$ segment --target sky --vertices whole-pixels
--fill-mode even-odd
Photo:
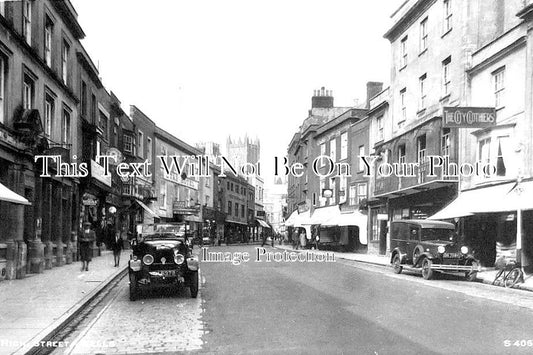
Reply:
[[[390,43],[382,37],[391,24],[390,16],[403,0],[368,1],[340,0],[319,1],[261,0],[70,0],[78,13],[78,19],[87,37],[81,41],[99,69],[105,87],[115,93],[128,113],[130,105],[135,105],[151,118],[157,125],[190,144],[203,141],[215,141],[224,146],[227,136],[237,137],[246,134],[261,141],[262,174],[267,184],[273,179],[273,156],[285,156],[291,138],[307,115],[314,90],[324,87],[333,91],[336,106],[351,106],[365,101],[367,80],[389,82],[390,64]]]

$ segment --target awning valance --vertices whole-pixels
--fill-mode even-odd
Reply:
[[[311,223],[308,224],[317,225],[322,225],[328,221],[337,217],[340,216],[340,211],[338,205],[333,205],[335,206],[331,206],[319,208],[315,209],[311,217]]]
[[[27,205],[31,205],[31,203],[25,198],[14,192],[2,184],[0,182],[0,200],[16,204]]]
[[[511,212],[519,209],[524,210],[528,210],[533,209],[533,181],[528,181],[519,183],[513,182],[489,186],[461,192],[457,198],[440,211],[434,215],[429,217],[429,219],[451,219],[481,213]]]
[[[136,203],[140,206],[147,212],[152,216],[158,218],[160,217],[145,204],[141,201],[139,200],[135,200]]]

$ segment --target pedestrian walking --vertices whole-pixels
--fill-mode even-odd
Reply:
[[[112,244],[113,256],[114,254],[115,267],[118,267],[120,262],[120,256],[122,251],[124,247],[124,241],[121,233],[116,233],[114,240],[114,243]],[[123,232],[125,232],[125,227],[123,227]]]
[[[260,235],[262,242],[261,247],[263,247],[266,242],[266,234],[263,232],[261,232]]]
[[[299,235],[297,229],[295,228],[293,232],[292,237],[293,248],[297,250],[298,250],[299,242]]]
[[[92,259],[92,246],[96,238],[95,233],[91,228],[91,222],[84,222],[84,229],[81,236],[79,240],[80,244],[80,253],[82,264],[81,271],[88,271],[89,263]]]

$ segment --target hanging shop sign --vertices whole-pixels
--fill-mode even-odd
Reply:
[[[443,107],[443,127],[452,128],[483,128],[493,126],[496,124],[496,112],[495,108],[487,107]]]

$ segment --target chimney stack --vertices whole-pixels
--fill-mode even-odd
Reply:
[[[383,83],[381,82],[367,82],[366,87],[367,85],[366,109],[367,108],[369,108],[369,103],[371,98],[372,98],[383,90]]]
[[[312,98],[312,108],[332,108],[334,103],[334,99],[332,95],[332,90],[327,90],[323,87],[322,86],[320,90],[314,90],[314,95]]]

